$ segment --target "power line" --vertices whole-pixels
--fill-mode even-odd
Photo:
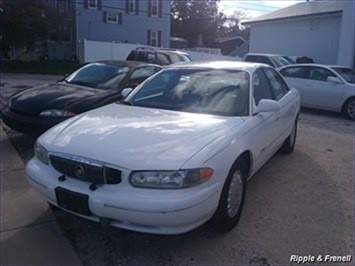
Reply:
[[[237,6],[225,5],[221,6],[223,7],[237,9],[253,10],[255,11],[266,12],[272,12],[278,9],[277,8],[273,8],[272,6],[273,10],[271,10],[260,8],[245,7],[241,6]]]

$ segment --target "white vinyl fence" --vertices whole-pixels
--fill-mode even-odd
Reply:
[[[148,46],[137,44],[120,43],[110,42],[101,42],[84,40],[81,46],[81,51],[80,62],[83,63],[92,62],[102,60],[125,60],[129,53],[134,49],[138,47],[148,47]],[[188,53],[193,61],[225,60],[234,61],[238,59],[234,57],[225,56],[218,54],[210,54],[202,52],[188,51],[184,51]]]

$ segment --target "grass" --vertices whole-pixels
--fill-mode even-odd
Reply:
[[[72,72],[82,66],[82,65],[77,62],[67,61],[31,61],[27,62],[19,61],[0,61],[0,69],[2,73],[16,73],[37,74],[60,75],[68,74]]]

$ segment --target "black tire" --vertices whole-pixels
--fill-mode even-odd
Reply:
[[[243,159],[238,159],[234,164],[231,169],[226,180],[222,190],[218,206],[213,218],[213,222],[216,224],[219,229],[224,231],[228,231],[234,228],[239,222],[243,207],[244,203],[246,190],[247,170],[246,164]],[[231,199],[230,193],[235,192],[236,202],[234,200],[235,207],[228,203]],[[231,187],[236,185],[240,187],[242,192],[233,191],[233,187]],[[235,174],[241,176],[239,177],[235,177]],[[233,200],[233,194],[232,197]]]
[[[293,128],[290,134],[280,149],[281,152],[285,154],[289,154],[293,152],[296,141],[297,135],[297,130],[298,118],[296,118],[296,120],[294,124]]]
[[[343,113],[347,118],[351,120],[355,120],[355,102],[355,98],[353,97],[349,99],[344,103],[342,110]]]

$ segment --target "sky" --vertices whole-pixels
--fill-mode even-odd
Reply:
[[[304,0],[247,0],[242,1],[236,0],[221,0],[219,4],[220,9],[224,12],[227,16],[233,14],[234,11],[239,9],[243,10],[247,13],[250,18],[258,17],[259,16],[288,6],[296,4],[296,3],[306,1]]]

